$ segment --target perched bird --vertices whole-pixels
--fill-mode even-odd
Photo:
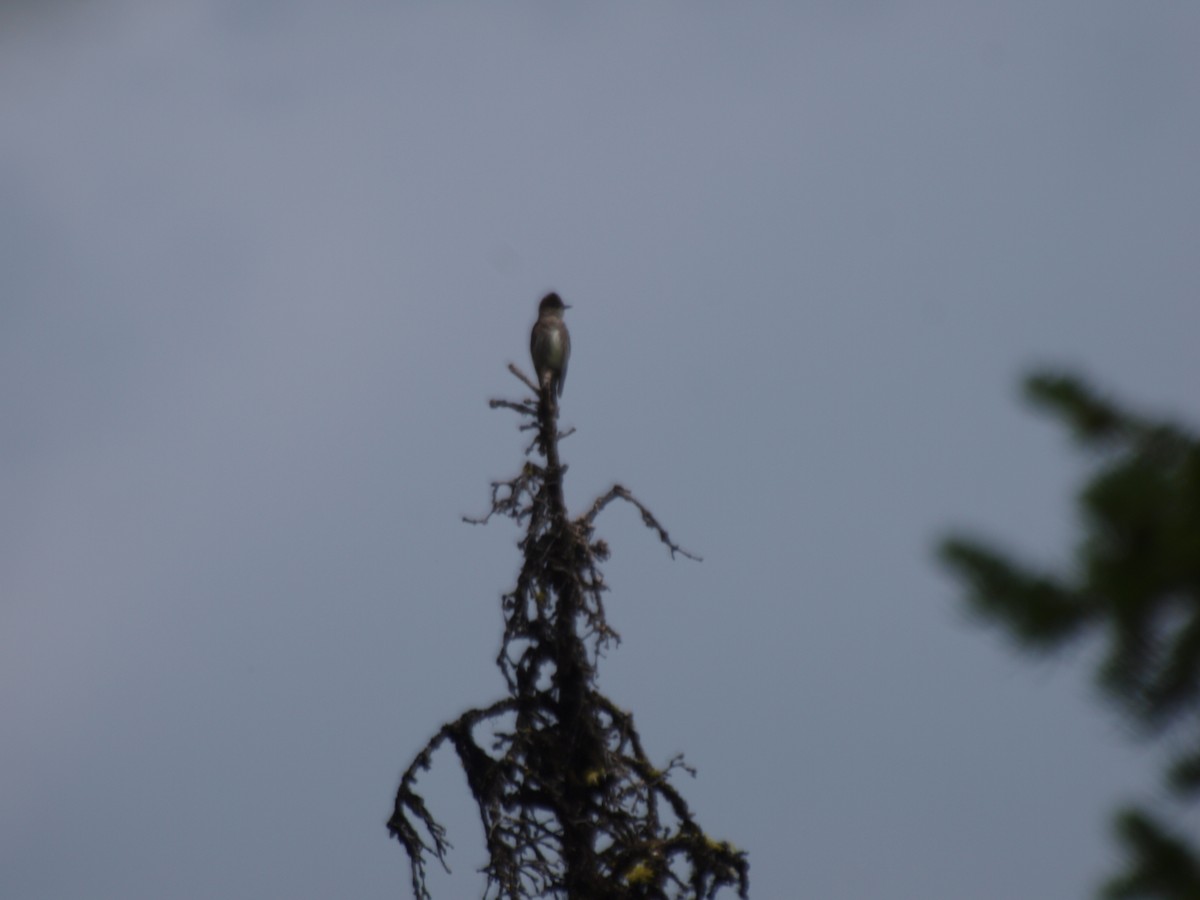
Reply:
[[[570,354],[570,336],[563,319],[563,311],[570,307],[564,303],[557,293],[551,292],[540,301],[538,319],[532,329],[530,341],[531,356],[540,386],[550,396],[561,396],[567,371]]]

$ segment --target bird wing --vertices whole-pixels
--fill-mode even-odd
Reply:
[[[561,326],[562,350],[562,364],[558,379],[558,396],[561,397],[567,372],[571,349],[570,335],[565,323]]]

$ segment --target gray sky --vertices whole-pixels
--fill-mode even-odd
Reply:
[[[707,829],[749,850],[754,897],[1079,898],[1115,864],[1105,816],[1118,801],[1154,795],[1158,761],[1094,701],[1085,646],[1067,663],[1031,663],[965,619],[929,551],[944,528],[971,524],[1042,562],[1060,558],[1073,531],[1069,497],[1083,470],[1057,429],[1019,408],[1015,380],[1034,362],[1076,364],[1125,397],[1196,421],[1200,319],[1200,8],[1188,3],[672,3],[124,2],[0,6],[0,404],[4,425],[0,493],[0,895],[7,897],[402,897],[408,861],[383,828],[400,770],[443,720],[498,697],[499,598],[518,570],[513,527],[461,524],[486,508],[489,480],[515,472],[524,440],[486,398],[521,395],[504,364],[522,363],[538,296],[554,287],[569,301],[574,353],[563,406],[568,501],[577,511],[614,480],[630,486],[704,563],[672,562],[630,509],[607,513],[609,619],[626,639],[601,668],[601,689],[635,714],[656,759],[684,750],[700,776],[681,785]],[[455,759],[442,755],[425,784],[457,847],[443,896],[475,896],[482,846]]]

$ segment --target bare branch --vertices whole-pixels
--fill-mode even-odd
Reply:
[[[537,396],[540,392],[540,388],[538,384],[527,376],[515,363],[508,363],[508,370],[528,387]]]
[[[640,512],[644,524],[658,533],[660,539],[668,548],[673,559],[676,553],[695,561],[702,561],[702,558],[691,553],[672,541],[669,534],[645,505],[623,486],[615,484],[607,492],[596,499],[590,509],[577,520],[590,530],[598,514],[611,502],[616,499],[621,499],[634,505]]]
[[[493,398],[488,401],[489,408],[495,409],[500,408],[507,408],[526,416],[536,416],[536,404],[528,400],[518,402],[501,398]]]

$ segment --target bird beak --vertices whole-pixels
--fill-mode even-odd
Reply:
[[[564,309],[568,309],[572,308],[572,305],[564,304],[563,307]]]

